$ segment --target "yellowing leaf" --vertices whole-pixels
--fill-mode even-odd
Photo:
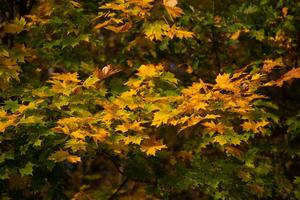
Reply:
[[[0,133],[5,131],[7,127],[15,125],[15,119],[14,118],[10,118],[12,119],[0,120]]]
[[[138,136],[140,135],[135,135],[137,136],[128,136],[121,139],[122,142],[123,140],[125,144],[128,145],[131,143],[132,144],[136,144],[140,145],[141,143],[144,139],[148,139],[150,137],[146,135]]]
[[[234,85],[231,81],[230,78],[230,74],[226,74],[226,73],[222,75],[220,74],[218,75],[216,79],[217,86],[221,89],[228,90],[234,90]]]
[[[177,4],[178,3],[177,0],[164,0],[163,3],[165,6],[171,7],[175,7]]]
[[[52,73],[51,80],[47,82],[53,83],[52,82],[54,81],[52,80],[58,80],[66,82],[72,82],[77,83],[81,81],[79,80],[78,79],[78,74],[77,72],[73,73],[69,73],[71,72],[67,73]]]
[[[279,87],[283,87],[282,86],[284,83],[285,82],[295,79],[299,79],[300,77],[300,66],[299,68],[295,68],[289,71],[283,75],[280,79],[276,81],[276,85],[278,85]]]
[[[176,7],[177,3],[177,0],[164,0],[163,3],[168,13],[171,17],[172,18],[176,18],[182,15],[183,13],[182,9],[178,7]]]
[[[88,134],[86,131],[82,130],[77,130],[73,132],[70,134],[70,135],[75,138],[80,139],[84,139]]]
[[[181,39],[186,38],[192,38],[194,35],[194,33],[189,31],[178,29],[175,31],[175,36]]]
[[[109,136],[109,132],[103,128],[92,127],[92,128],[95,132],[95,133],[90,135],[95,142],[102,142]]]
[[[246,121],[241,125],[244,131],[253,131],[255,133],[264,133],[264,127],[269,124],[269,122],[264,120],[258,122],[252,121]]]
[[[66,159],[68,162],[73,163],[81,162],[81,158],[78,156],[73,155],[69,155]]]
[[[53,160],[55,162],[61,162],[66,160],[72,163],[76,163],[81,161],[80,157],[74,155],[70,155],[69,152],[63,150],[59,150],[50,155],[49,160]]]
[[[93,76],[88,77],[83,83],[83,86],[86,87],[95,87],[95,85],[100,79],[95,76],[91,75]]]
[[[70,1],[71,5],[76,8],[81,8],[81,4],[75,1]]]
[[[163,144],[153,144],[155,145],[147,146],[143,146],[142,145],[141,150],[147,154],[148,155],[152,155],[153,157],[156,153],[156,152],[162,149],[167,148],[167,146]]]
[[[230,39],[233,40],[238,40],[239,36],[240,36],[241,30],[238,30],[230,36]]]
[[[37,116],[33,116],[25,117],[25,114],[18,123],[19,124],[30,124],[43,123],[43,117]]]
[[[281,57],[279,58],[278,58],[275,60],[265,60],[264,63],[263,67],[263,71],[268,72],[270,72],[274,69],[272,68],[279,67],[281,68],[286,66],[285,65],[283,62]]]
[[[227,138],[227,136],[225,135],[218,135],[214,137],[214,142],[216,142],[220,144],[222,146],[228,143]]]
[[[162,124],[166,124],[171,116],[169,115],[171,115],[171,111],[163,110],[161,111],[159,111],[154,114],[153,120],[151,125],[158,127],[159,126]]]
[[[226,127],[220,122],[217,124],[216,124],[212,121],[208,122],[201,123],[203,124],[201,125],[205,126],[207,131],[212,132],[212,133],[217,132],[221,134],[225,134],[224,133],[226,129]]]
[[[154,23],[148,24],[145,26],[144,31],[145,34],[148,39],[153,40],[162,40],[163,36],[165,36],[169,30],[170,28],[168,24],[167,24],[163,21],[155,21]]]
[[[139,69],[138,68],[138,72],[137,75],[142,78],[153,77],[157,76],[158,74],[159,76],[160,71],[162,68],[163,67],[153,65],[149,64],[151,65],[141,65]]]
[[[288,8],[287,7],[283,7],[282,9],[282,13],[285,18],[288,14]]]
[[[23,26],[16,24],[7,24],[4,28],[4,32],[7,33],[15,34],[17,33],[21,33],[19,32],[23,31]]]

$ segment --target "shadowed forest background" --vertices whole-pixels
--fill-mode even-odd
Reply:
[[[83,200],[120,199],[271,199],[300,199],[300,66],[300,1],[291,0],[117,0],[0,0],[0,199],[6,200],[61,199]]]

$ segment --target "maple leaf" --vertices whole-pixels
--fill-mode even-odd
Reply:
[[[7,115],[6,111],[1,108],[0,109],[0,121],[1,119],[1,118],[5,117]]]
[[[22,17],[19,19],[16,18],[13,23],[6,24],[4,27],[4,31],[5,33],[9,33],[14,34],[19,33],[23,31],[26,24],[26,22],[24,18]]]
[[[128,136],[121,139],[121,141],[124,141],[125,145],[129,145],[130,143],[132,144],[136,144],[140,145],[141,143],[144,139],[148,139],[150,137],[146,135],[138,136],[140,135],[135,135],[137,136]]]
[[[144,152],[148,155],[152,155],[152,156],[156,155],[156,152],[161,150],[162,149],[167,148],[167,146],[161,143],[161,141],[159,142],[152,139],[148,141],[147,145],[142,145],[141,147],[141,151]]]
[[[32,175],[33,171],[33,166],[36,166],[30,162],[27,162],[24,168],[20,168],[19,171],[22,176],[31,175],[32,177],[33,173]]]
[[[43,117],[39,116],[33,116],[25,117],[25,115],[24,115],[17,124],[32,124],[39,123],[43,123]]]
[[[275,82],[276,85],[280,87],[282,87],[282,86],[284,83],[285,82],[295,79],[299,79],[300,77],[300,66],[299,68],[295,68],[289,71],[283,75],[280,79]]]
[[[285,63],[284,65],[283,61],[281,57],[279,58],[278,58],[275,60],[271,60],[269,59],[264,61],[263,67],[263,71],[267,72],[271,72],[275,67],[279,67],[280,68],[285,67]]]
[[[145,79],[145,78],[149,78],[154,77],[160,74],[160,70],[163,68],[159,66],[156,66],[151,64],[149,65],[142,65],[139,67],[137,75],[142,78]]]
[[[238,30],[230,36],[230,39],[233,40],[238,40],[239,36],[240,36],[241,30]]]
[[[144,32],[147,38],[151,40],[159,40],[161,41],[163,37],[164,36],[166,35],[170,28],[170,26],[163,21],[156,21],[150,24],[147,24],[144,29]]]
[[[183,13],[182,9],[178,7],[176,7],[177,3],[178,3],[177,0],[163,0],[163,4],[164,6],[171,18],[175,18],[180,17]]]
[[[175,36],[181,39],[186,38],[192,38],[194,35],[194,33],[189,31],[183,30],[179,28],[178,27],[175,31]]]
[[[170,113],[169,112],[161,111],[160,112],[156,112],[154,115],[153,120],[151,125],[158,127],[159,126],[162,124],[166,124],[168,121],[170,117]]]
[[[73,152],[82,151],[86,151],[86,142],[82,141],[84,140],[77,139],[73,138],[75,139],[69,139],[65,144],[65,148],[70,148]]]
[[[77,72],[73,73],[69,73],[71,72],[67,73],[53,73],[51,74],[51,78],[48,82],[52,83],[54,80],[58,80],[66,82],[72,82],[77,83],[81,81],[79,80],[78,79],[78,74]]]
[[[220,89],[229,90],[231,91],[234,90],[234,83],[231,82],[230,78],[230,74],[224,73],[226,74],[219,74],[216,79],[216,84],[217,82],[216,87],[217,85]]]
[[[16,118],[12,117],[13,118],[2,120],[0,120],[0,133],[5,131],[7,127],[8,128],[9,126],[13,126],[16,125],[15,122]]]
[[[252,121],[246,121],[241,125],[244,131],[253,131],[255,133],[263,133],[264,131],[264,127],[269,124],[269,122],[264,120],[258,122]]]
[[[220,122],[217,124],[216,124],[212,121],[208,122],[201,123],[203,124],[201,125],[205,126],[207,131],[214,133],[215,132],[219,132],[217,133],[223,134],[225,133],[226,127]]]
[[[91,76],[90,76],[83,82],[83,86],[86,87],[95,87],[95,85],[100,79],[97,77],[93,75]]]
[[[105,29],[107,29],[113,31],[117,33],[123,32],[127,32],[132,26],[132,22],[128,22],[128,23],[123,24],[125,25],[118,26],[114,26],[110,25],[105,27]]]
[[[63,150],[59,150],[55,152],[50,155],[48,159],[51,160],[53,160],[55,162],[61,162],[66,160],[70,162],[71,163],[76,163],[81,161],[81,158],[77,156],[73,155],[70,155],[69,152]]]
[[[227,136],[223,135],[218,135],[214,137],[214,142],[216,142],[220,144],[222,146],[223,146],[228,143],[227,138]]]
[[[83,130],[77,130],[69,134],[74,138],[79,139],[84,139],[88,134],[89,133]]]

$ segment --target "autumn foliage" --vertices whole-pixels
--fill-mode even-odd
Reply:
[[[300,3],[291,0],[283,1],[220,1],[168,0],[58,0],[11,0],[0,4],[0,199],[7,199],[178,199],[300,199],[299,149],[300,113],[300,92],[299,88],[300,68]]]

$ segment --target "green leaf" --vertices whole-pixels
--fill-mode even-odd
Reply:
[[[14,153],[12,151],[8,151],[8,152],[1,153],[0,158],[0,164],[4,162],[6,161],[4,160],[13,160],[14,158]]]
[[[30,175],[32,176],[33,174],[33,166],[36,166],[30,162],[27,162],[27,163],[24,168],[19,169],[20,174],[23,176]]]
[[[5,104],[4,108],[7,110],[12,110],[10,111],[15,112],[19,107],[18,101],[17,100],[15,101],[9,100],[4,102]]]

